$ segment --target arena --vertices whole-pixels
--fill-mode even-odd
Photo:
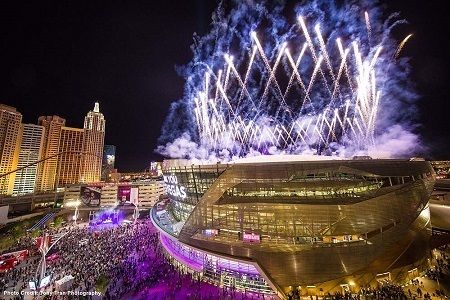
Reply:
[[[286,156],[277,162],[276,157],[264,157],[227,164],[193,165],[178,160],[166,161],[163,168],[168,198],[160,201],[152,208],[151,219],[160,232],[160,239],[168,257],[181,268],[217,285],[284,298],[294,289],[311,290],[315,293],[324,293],[340,287],[345,290],[357,289],[381,281],[400,282],[414,276],[429,264],[431,228],[428,202],[435,180],[435,173],[428,162],[421,160],[379,160],[362,157],[351,160],[314,160],[302,161],[301,157]]]

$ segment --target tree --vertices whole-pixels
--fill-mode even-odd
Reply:
[[[62,224],[63,222],[63,218],[60,216],[59,216],[55,218],[54,222],[54,226],[55,228],[59,228]]]
[[[11,230],[11,235],[15,241],[16,240],[18,239],[24,234],[24,230],[23,227],[21,223],[17,223]]]
[[[40,229],[36,229],[31,232],[31,236],[34,238],[39,237],[41,235],[41,231]]]

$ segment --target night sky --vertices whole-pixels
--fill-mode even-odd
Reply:
[[[162,124],[171,102],[181,97],[184,83],[175,70],[175,66],[187,63],[191,58],[192,33],[204,34],[207,30],[216,1],[180,1],[60,1],[56,2],[30,1],[26,4],[15,1],[0,6],[0,102],[14,106],[24,115],[24,123],[35,123],[40,115],[57,115],[66,118],[66,126],[82,127],[84,116],[98,100],[107,121],[105,143],[117,145],[116,164],[120,171],[142,170],[148,166],[150,161],[162,158],[154,152]],[[402,26],[397,34],[404,36],[412,31],[414,35],[403,50],[403,56],[411,56],[412,78],[421,97],[419,101],[418,128],[425,143],[429,147],[428,158],[450,158],[450,78],[449,74],[450,32],[444,1],[385,1],[389,11],[400,11],[410,24]]]

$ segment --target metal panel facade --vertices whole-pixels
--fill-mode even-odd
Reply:
[[[435,179],[434,173],[429,163],[424,161],[392,160],[337,160],[333,161],[256,163],[225,165],[221,164],[214,165],[166,168],[163,175],[176,177],[175,183],[186,190],[186,196],[172,195],[168,206],[169,220],[175,220],[178,226],[161,226],[181,243],[209,253],[214,253],[257,264],[267,278],[282,294],[292,286],[307,285],[320,285],[345,283],[350,276],[361,285],[367,284],[379,274],[420,264],[429,253],[428,241],[431,234],[429,216],[428,201]],[[258,237],[258,242],[250,242],[243,238],[244,234]]]

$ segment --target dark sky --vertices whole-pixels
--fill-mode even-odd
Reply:
[[[174,66],[187,63],[191,58],[190,46],[193,32],[203,33],[207,31],[215,1],[186,0],[180,1],[32,1],[27,2],[10,1],[0,6],[0,102],[14,106],[24,115],[24,122],[36,123],[38,116],[56,114],[66,118],[68,126],[81,127],[84,116],[98,100],[107,122],[105,143],[117,146],[117,165],[121,171],[132,170],[143,170],[152,160],[161,158],[153,152],[163,122],[171,102],[182,96],[183,80],[177,75]],[[415,34],[404,50],[404,54],[412,57],[413,79],[421,96],[419,107],[420,130],[424,139],[430,146],[429,156],[433,158],[450,158],[449,126],[450,114],[450,78],[449,74],[450,32],[443,1],[402,1],[385,1],[390,11],[399,11],[411,23],[401,29]]]

